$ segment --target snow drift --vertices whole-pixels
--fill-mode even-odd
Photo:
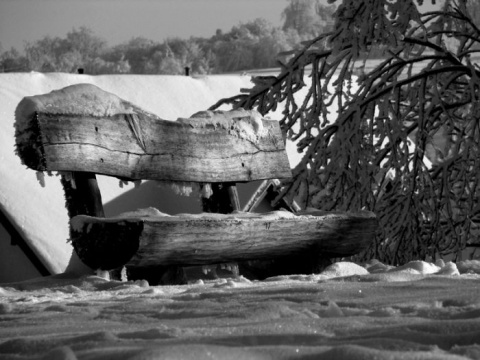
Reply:
[[[200,280],[181,286],[150,286],[146,281],[126,282],[110,281],[94,276],[69,279],[61,275],[19,283],[4,284],[0,289],[0,358],[6,360],[144,359],[380,359],[480,359],[480,261],[466,261],[458,264],[438,262],[434,264],[418,261],[396,268],[373,261],[363,266],[347,262],[336,263],[321,273],[276,277],[261,281],[250,281],[242,277],[234,279]]]

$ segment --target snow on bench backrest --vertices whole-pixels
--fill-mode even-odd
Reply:
[[[256,111],[236,110],[225,112],[206,111],[195,114],[191,118],[174,121],[164,120],[126,101],[91,84],[77,84],[43,95],[25,97],[16,108],[16,134],[17,152],[25,165],[37,171],[61,171],[88,172],[114,176],[124,179],[138,180],[142,179],[191,182],[236,182],[291,177],[291,171],[278,121],[263,119]]]

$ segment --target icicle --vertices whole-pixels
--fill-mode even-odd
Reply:
[[[56,174],[59,175],[61,175],[65,181],[70,182],[72,189],[76,189],[75,179],[74,178],[72,172],[66,172],[60,171]]]
[[[126,282],[128,281],[127,270],[125,266],[123,266],[121,270],[120,277],[120,278],[122,282]]]
[[[174,182],[162,181],[158,181],[157,184],[161,187],[169,186],[177,195],[186,196],[190,196],[194,191],[199,192],[200,190],[200,186],[198,183],[192,182]]]
[[[135,179],[134,184],[135,189],[141,188],[140,187],[142,182],[142,180],[136,180]]]
[[[193,190],[191,186],[190,187],[188,183],[172,183],[171,186],[173,190],[177,195],[186,196],[190,196]]]
[[[213,193],[210,183],[205,183],[201,188],[201,197],[207,199],[209,199]]]
[[[41,187],[45,188],[45,174],[43,172],[39,171],[37,171],[36,174],[37,181],[40,183]]]

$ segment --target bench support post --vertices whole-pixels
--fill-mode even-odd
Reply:
[[[234,182],[230,184],[226,184],[227,190],[229,197],[229,198],[233,211],[241,211],[241,209],[237,188]]]
[[[71,172],[71,179],[67,179],[66,175],[62,175],[61,180],[65,193],[66,201],[66,205],[69,217],[71,218],[77,215],[86,215],[98,217],[105,217],[101,195],[95,174],[86,172]]]
[[[212,195],[208,198],[202,198],[202,207],[204,212],[213,213],[217,213],[228,214],[236,210],[241,210],[236,185],[236,183],[232,182],[226,183],[211,183]]]

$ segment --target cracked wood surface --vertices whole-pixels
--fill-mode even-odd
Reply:
[[[17,120],[20,124],[17,128],[17,147],[19,155],[27,166],[40,171],[68,171],[91,172],[135,180],[139,179],[204,182],[237,182],[263,179],[291,177],[291,172],[280,127],[277,121],[261,119],[260,114],[243,110],[197,113],[193,118],[174,121],[164,120],[121,99],[115,99],[113,94],[104,95],[103,90],[83,84],[47,94],[25,98],[17,110]],[[80,109],[69,107],[62,111],[62,96],[75,105],[77,96],[80,102],[87,96],[98,102],[108,98],[108,111],[85,111],[84,106]],[[110,110],[111,103],[120,103],[119,112]]]
[[[136,267],[149,267],[175,265],[188,266],[240,261],[270,259],[292,256],[301,258],[340,257],[350,256],[367,248],[374,238],[378,225],[375,214],[365,211],[354,213],[326,213],[318,211],[295,214],[280,211],[261,214],[239,212],[231,214],[186,214],[175,216],[162,216],[143,214],[131,214],[108,219],[85,216],[78,216],[72,219],[73,236],[72,243],[83,262],[92,268],[111,269],[124,265]]]

